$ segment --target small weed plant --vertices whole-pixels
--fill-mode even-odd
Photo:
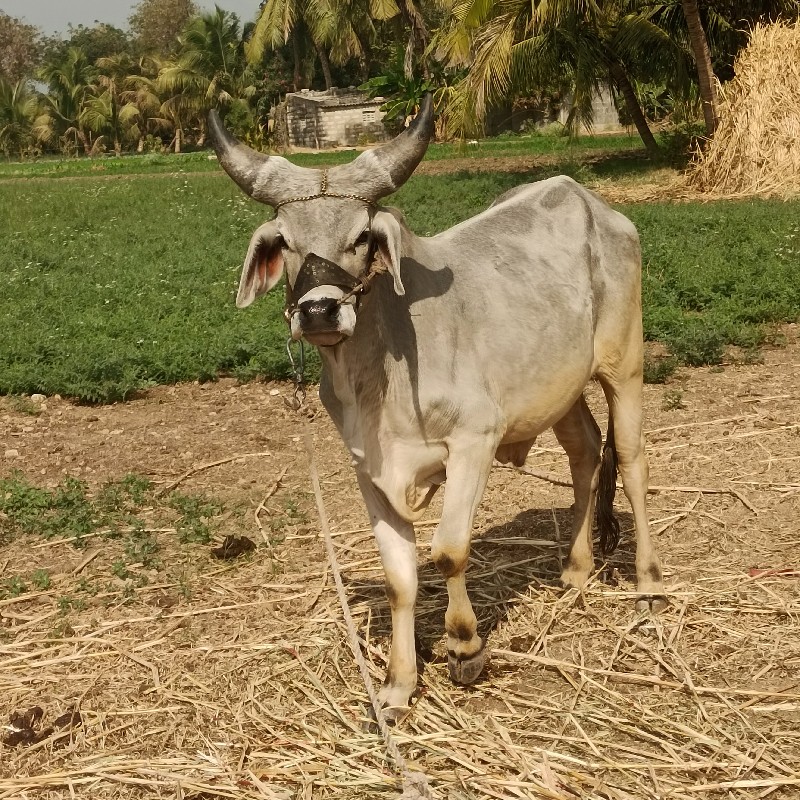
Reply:
[[[643,378],[645,383],[652,384],[665,384],[678,367],[678,362],[676,358],[672,357],[667,358],[655,359],[645,358],[643,369]]]
[[[662,410],[667,411],[671,411],[685,409],[686,407],[683,401],[683,391],[671,389],[665,391],[663,397],[661,405]]]
[[[210,543],[213,534],[212,519],[223,511],[222,505],[199,496],[189,495],[174,491],[169,498],[168,505],[180,513],[176,526],[181,542],[185,543],[192,542],[202,544]]]

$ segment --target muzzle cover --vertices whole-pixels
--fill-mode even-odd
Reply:
[[[290,287],[288,280],[286,285],[287,297],[287,309],[292,310],[297,307],[298,302],[306,293],[320,286],[329,285],[335,286],[346,292],[354,289],[359,282],[358,278],[351,275],[335,263],[311,252],[305,259],[297,276],[294,287]]]

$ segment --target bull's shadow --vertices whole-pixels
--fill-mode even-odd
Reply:
[[[467,587],[478,621],[478,633],[485,638],[501,623],[508,619],[509,612],[518,598],[532,590],[550,592],[558,588],[561,560],[566,558],[572,522],[572,509],[568,507],[559,509],[543,508],[524,510],[511,522],[492,527],[473,538],[467,578]],[[416,615],[417,648],[424,661],[431,660],[433,647],[444,636],[444,617],[447,606],[447,594],[445,582],[432,562],[428,559],[418,568],[419,586]],[[371,610],[370,633],[372,639],[385,639],[391,635],[391,619],[382,579],[355,579],[345,580],[351,603],[365,603]],[[632,529],[632,515],[628,512],[616,512],[623,533],[618,549],[606,560],[606,567],[600,573],[600,580],[609,580],[617,573],[626,580],[635,580],[634,558],[635,544]],[[595,541],[595,568],[603,567],[598,543]],[[429,542],[430,534],[418,533],[418,541]],[[557,541],[553,517],[554,513],[560,534]]]

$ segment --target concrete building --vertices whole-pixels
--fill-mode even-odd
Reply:
[[[346,89],[333,88],[326,91],[303,90],[299,92],[287,94],[284,103],[276,109],[274,120],[275,132],[285,146],[321,149],[386,141],[389,137],[382,122],[384,114],[379,110],[385,99],[379,97],[371,99],[357,89],[351,87]]]

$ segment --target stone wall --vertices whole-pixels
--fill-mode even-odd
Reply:
[[[306,90],[286,95],[286,111],[289,146],[321,149],[339,146],[353,146],[370,142],[385,141],[388,137],[382,122],[384,114],[380,110],[382,99],[371,100],[357,90],[334,89],[324,92]]]

